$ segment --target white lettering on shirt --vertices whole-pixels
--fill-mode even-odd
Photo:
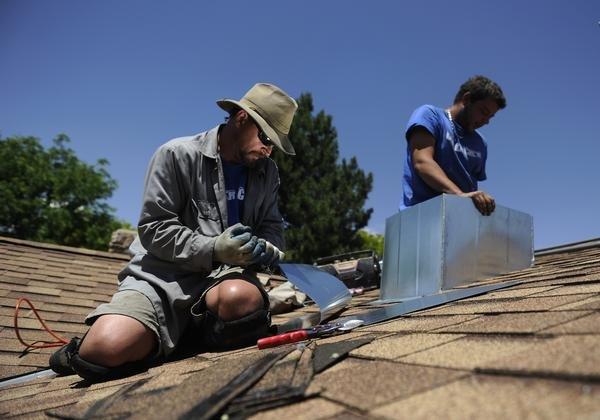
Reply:
[[[243,187],[239,187],[237,193],[237,195],[235,190],[227,190],[225,191],[227,200],[229,201],[234,200],[244,200],[245,194],[245,188]]]
[[[460,153],[461,153],[467,157],[467,156],[480,159],[482,155],[480,154],[482,153],[468,148],[457,142],[457,143],[454,144],[454,151]]]

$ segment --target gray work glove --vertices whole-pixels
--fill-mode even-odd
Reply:
[[[258,241],[257,237],[252,235],[251,228],[239,223],[228,228],[221,234],[217,238],[215,242],[213,260],[231,265],[246,266],[255,263],[259,257],[259,251],[256,250]]]
[[[274,245],[263,239],[258,239],[257,248],[260,248],[260,253],[258,259],[258,264],[265,267],[271,267],[277,264],[283,258],[285,254],[281,251]]]

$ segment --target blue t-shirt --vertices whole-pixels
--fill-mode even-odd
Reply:
[[[242,164],[238,164],[227,162],[222,159],[225,183],[225,190],[227,202],[228,225],[231,226],[241,221],[244,201],[247,176],[247,167]]]
[[[487,145],[484,139],[477,131],[467,132],[455,121],[451,121],[443,109],[429,105],[423,105],[414,111],[408,122],[405,135],[407,140],[407,155],[404,165],[403,188],[403,201],[399,205],[401,210],[427,200],[441,194],[428,186],[417,173],[413,166],[408,139],[413,129],[420,127],[424,128],[433,135],[435,140],[434,159],[449,178],[464,192],[470,192],[478,190],[478,182],[486,179],[485,167],[487,156]]]

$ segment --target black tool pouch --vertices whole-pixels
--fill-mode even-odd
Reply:
[[[381,275],[381,270],[378,257],[373,250],[365,250],[321,258],[315,260],[315,265],[320,269],[339,278],[349,289],[358,288],[363,288],[367,290],[380,287]]]

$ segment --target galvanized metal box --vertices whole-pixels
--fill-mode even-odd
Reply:
[[[380,300],[395,300],[434,294],[444,290],[486,279],[506,272],[530,267],[534,262],[533,233],[533,218],[528,214],[500,206],[489,216],[482,216],[474,206],[471,199],[452,195],[443,194],[437,197],[402,211],[386,220],[385,243]]]

